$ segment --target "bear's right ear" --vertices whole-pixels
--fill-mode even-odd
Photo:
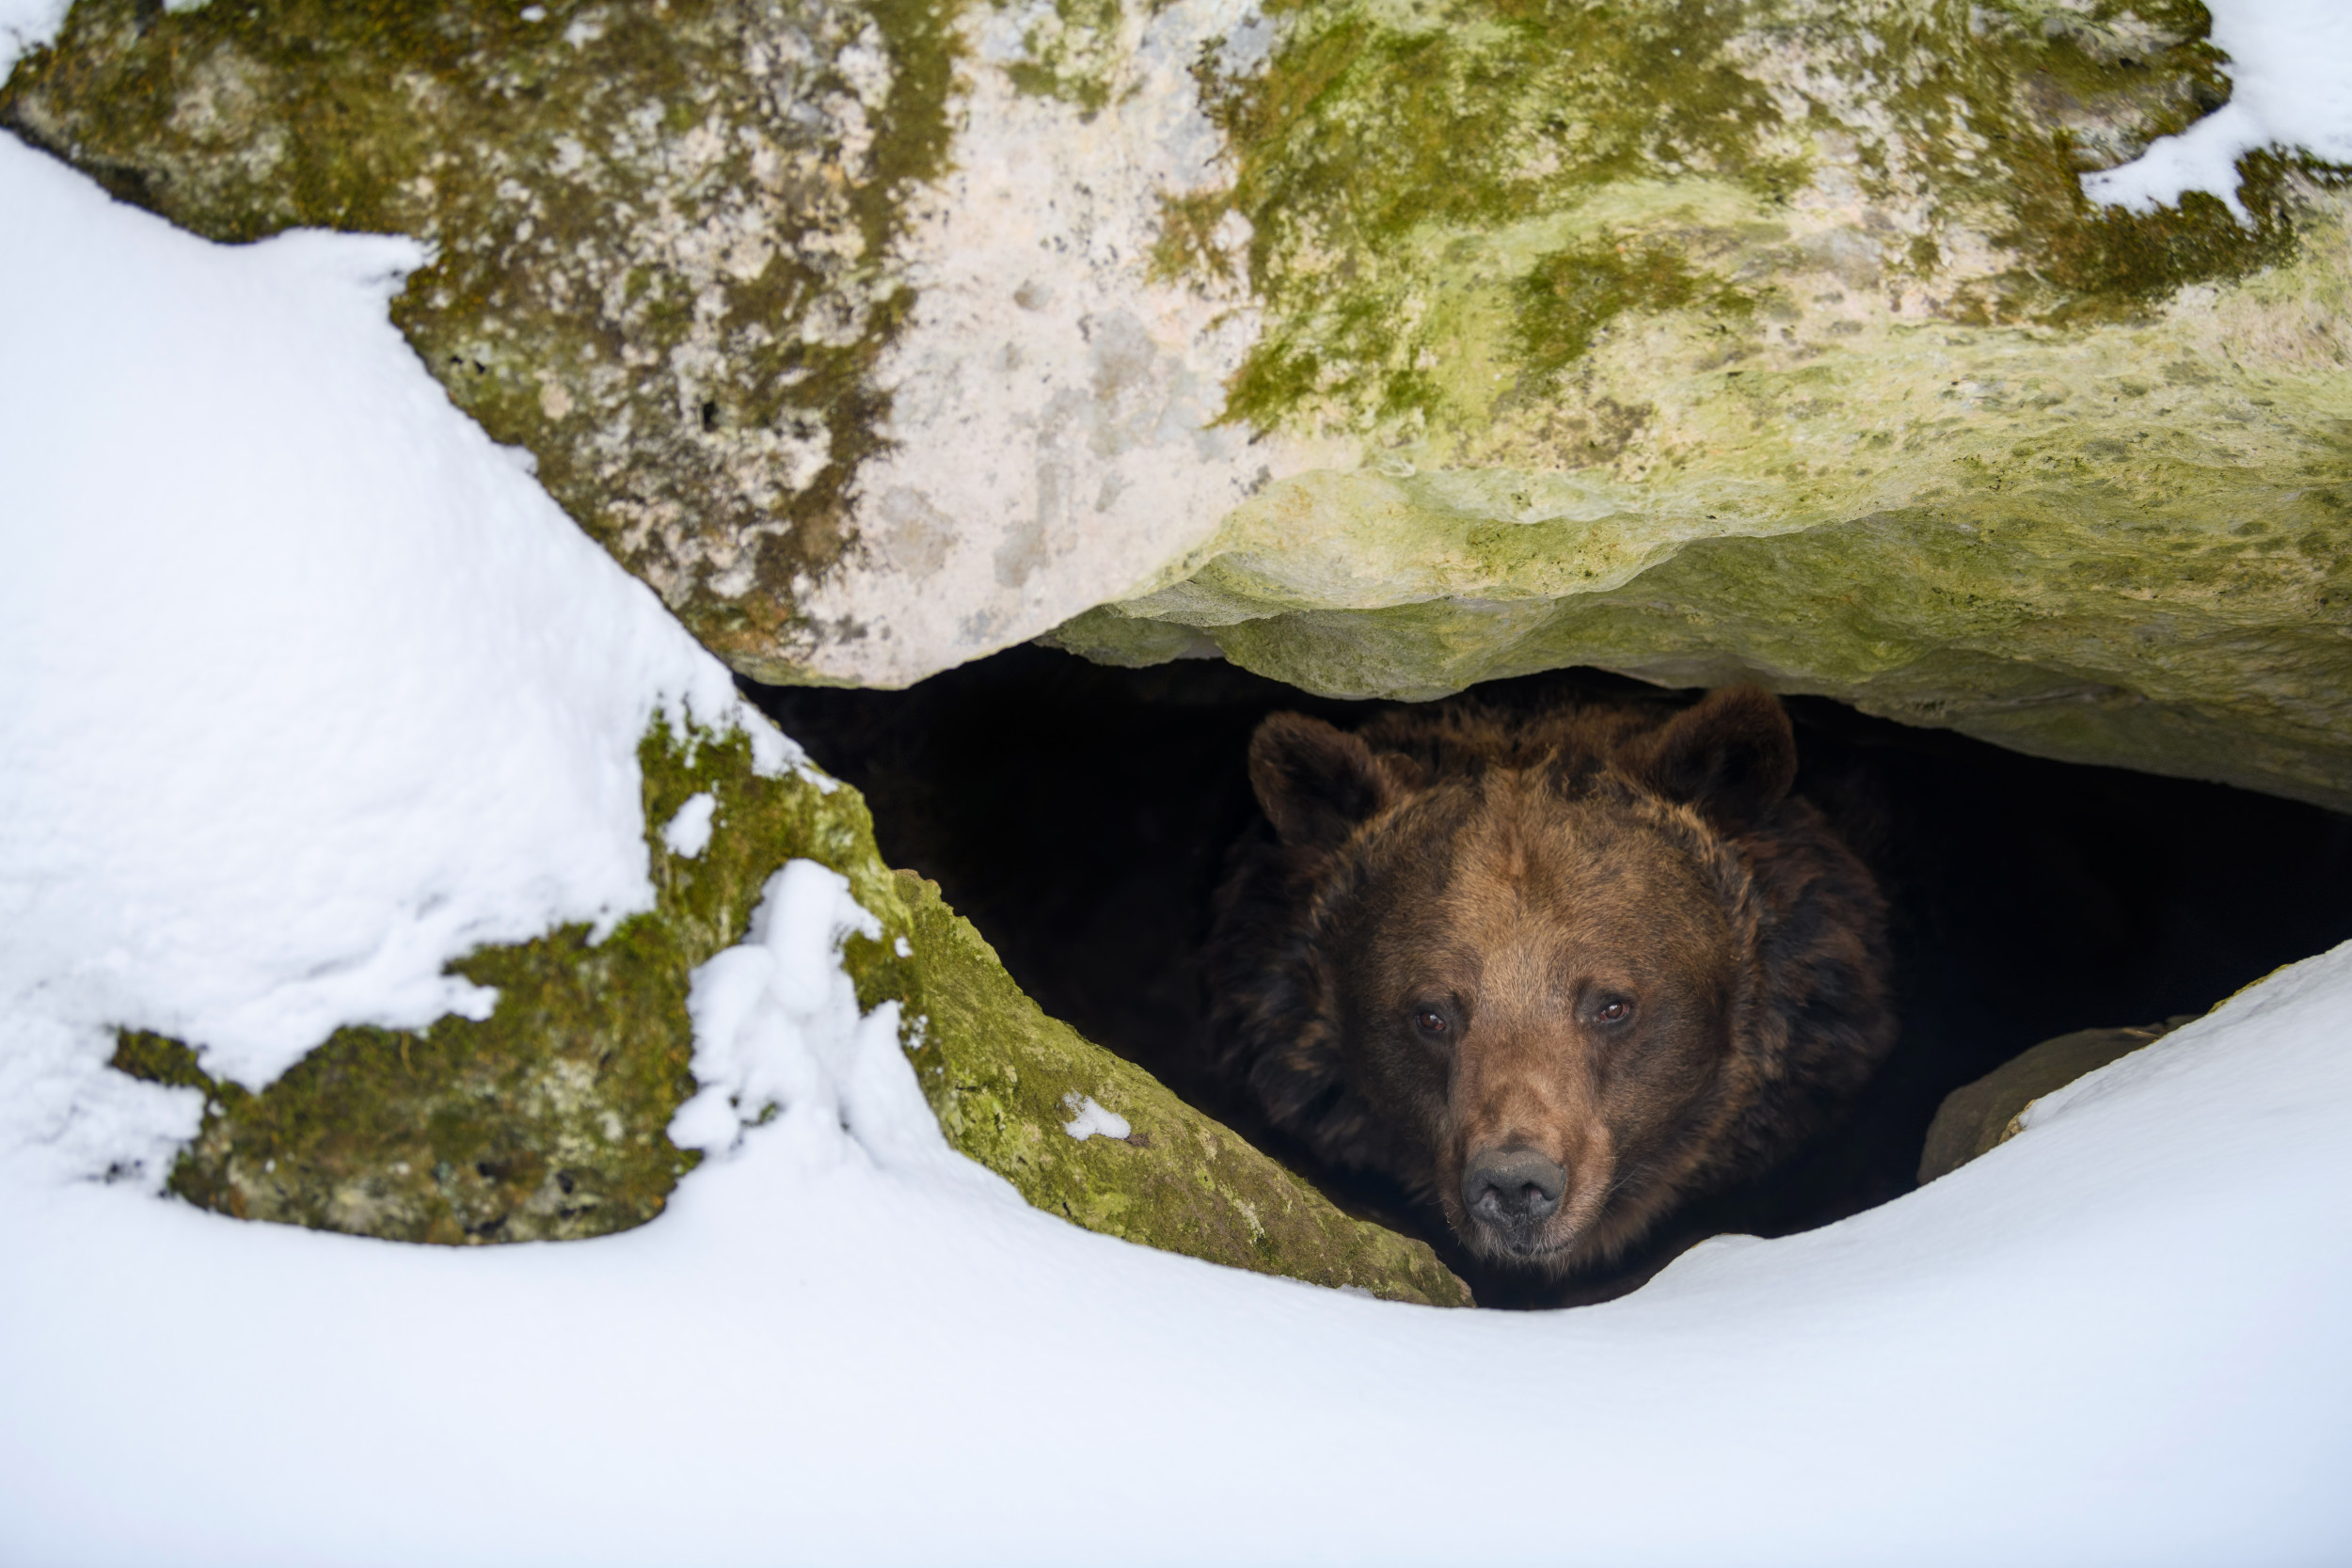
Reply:
[[[1284,844],[1303,847],[1325,847],[1338,843],[1388,801],[1392,785],[1362,737],[1298,713],[1281,712],[1267,717],[1255,732],[1249,748],[1248,772],[1257,799]]]

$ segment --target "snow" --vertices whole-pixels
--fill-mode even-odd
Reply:
[[[1126,1139],[1132,1132],[1131,1124],[1123,1117],[1104,1108],[1090,1097],[1073,1093],[1063,1098],[1064,1108],[1073,1113],[1073,1119],[1063,1125],[1063,1131],[1074,1139],[1082,1142],[1092,1136],[1100,1135],[1116,1139]]]
[[[660,832],[664,846],[672,854],[690,859],[698,858],[709,843],[715,823],[716,798],[708,792],[698,792],[687,800]]]
[[[878,941],[881,924],[851,896],[847,879],[814,862],[796,859],[770,878],[745,942],[721,952],[693,973],[688,1002],[696,1042],[691,1067],[700,1088],[675,1114],[669,1133],[676,1145],[731,1158],[741,1152],[753,1130],[778,1117],[817,1126],[819,1145],[834,1131],[850,1136],[866,1154],[898,1167],[945,1173],[949,1180],[996,1189],[1000,1198],[1020,1202],[1009,1185],[951,1152],[901,1051],[899,1004],[888,1001],[862,1016],[840,956],[841,942],[853,932]]]
[[[2212,43],[2229,57],[2224,69],[2233,81],[2230,101],[2179,135],[2158,138],[2140,158],[2119,168],[2083,176],[2083,189],[2094,200],[2145,214],[2178,203],[2186,191],[2202,191],[2221,198],[2243,225],[2252,222],[2239,198],[2236,163],[2244,154],[2265,148],[2306,150],[2331,164],[2352,164],[2352,8],[2340,0],[2208,0]]]
[[[2341,1560],[2352,1540],[2344,1488],[2352,1358],[2338,1327],[2352,1297],[2350,952],[2307,963],[2084,1085],[1985,1160],[1857,1221],[1778,1243],[1710,1243],[1624,1303],[1561,1315],[1446,1314],[1254,1278],[1079,1233],[983,1181],[894,1159],[824,1115],[781,1117],[685,1183],[660,1222],[596,1243],[446,1252],[243,1225],[89,1185],[1,1210],[0,1560],[31,1561],[597,1563],[796,1560],[1094,1561],[1107,1538],[1130,1560],[1391,1562],[1515,1557],[1633,1563],[2281,1563]]]
[[[442,1250],[239,1223],[151,1196],[165,1156],[195,1126],[195,1099],[103,1069],[114,1022],[192,1034],[215,1069],[260,1083],[336,1022],[410,1022],[485,1000],[438,974],[467,945],[641,908],[649,895],[633,748],[657,713],[751,726],[764,768],[800,765],[705,656],[442,397],[383,317],[407,243],[301,234],[239,249],[203,245],[0,137],[0,1562],[191,1564],[896,1561],[1136,1562],[1585,1560],[1620,1564],[2320,1563],[2351,1558],[2352,947],[2306,961],[2039,1105],[2013,1140],[1927,1189],[1798,1238],[1709,1242],[1623,1302],[1560,1314],[1444,1313],[1224,1270],[1078,1231],[946,1148],[898,1050],[896,1005],[859,1015],[837,943],[880,928],[834,873],[803,862],[771,879],[748,940],[699,970],[691,993],[701,1092],[679,1113],[679,1136],[710,1152],[654,1225],[595,1242]]]
[[[0,0],[0,76],[5,76],[23,51],[53,40],[63,20],[71,0]]]

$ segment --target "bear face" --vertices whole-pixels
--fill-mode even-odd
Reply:
[[[1468,705],[1390,714],[1353,735],[1292,713],[1268,718],[1251,744],[1251,778],[1275,836],[1242,854],[1223,894],[1210,955],[1213,1059],[1268,1117],[1336,1164],[1386,1171],[1434,1203],[1471,1252],[1502,1266],[1561,1275],[1615,1257],[1680,1203],[1761,1171],[1822,1125],[1868,1078],[1894,1037],[1884,975],[1883,907],[1867,874],[1807,803],[1790,798],[1795,743],[1776,698],[1748,687],[1716,693],[1682,714],[1638,703],[1578,706],[1518,721]]]

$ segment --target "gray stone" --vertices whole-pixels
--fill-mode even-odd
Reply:
[[[2139,1026],[2081,1030],[2045,1041],[1947,1096],[1930,1127],[1916,1178],[1923,1186],[1992,1149],[2020,1132],[2022,1116],[2034,1101],[2194,1021],[2198,1015],[2176,1015],[2160,1022]]]

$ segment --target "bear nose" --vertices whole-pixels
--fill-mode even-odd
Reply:
[[[1561,1166],[1535,1149],[1507,1148],[1481,1151],[1469,1161],[1462,1181],[1462,1196],[1469,1213],[1483,1224],[1504,1228],[1521,1228],[1549,1218],[1558,1208],[1566,1184],[1566,1174]]]

